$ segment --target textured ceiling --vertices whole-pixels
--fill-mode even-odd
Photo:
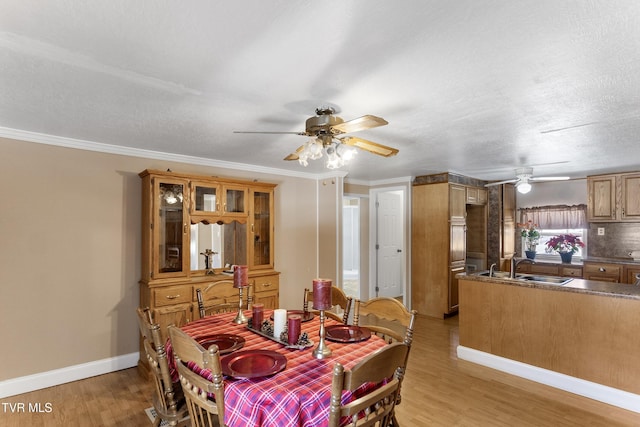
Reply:
[[[493,1],[489,0],[319,1],[172,1],[0,0],[0,131],[18,130],[93,142],[306,173],[324,173],[323,161],[312,161],[308,167],[281,160],[307,140],[298,135],[233,134],[234,130],[303,132],[305,120],[321,105],[334,106],[346,121],[368,113],[385,118],[389,125],[353,134],[401,150],[397,156],[385,159],[362,151],[346,170],[350,180],[375,181],[447,171],[489,180],[511,179],[517,166],[534,165],[534,176],[567,175],[577,178],[589,174],[640,169],[640,1],[616,1]]]

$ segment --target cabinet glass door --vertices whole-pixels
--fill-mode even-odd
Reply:
[[[252,266],[260,268],[273,267],[273,260],[272,256],[273,250],[273,238],[272,234],[273,226],[273,218],[271,214],[273,210],[273,191],[261,191],[253,190],[251,194],[252,207],[251,212],[251,230],[252,234],[251,239],[252,244],[251,249],[251,256]]]
[[[188,228],[186,222],[185,207],[188,197],[186,191],[187,187],[186,182],[164,180],[156,183],[157,187],[154,193],[157,197],[155,201],[155,215],[153,233],[154,231],[154,257],[158,260],[154,264],[157,269],[154,273],[158,276],[180,276],[186,274],[188,270],[188,254],[184,251],[188,250]]]
[[[224,206],[224,215],[243,215],[247,213],[246,199],[247,189],[240,187],[236,188],[228,186],[224,186],[223,189],[225,197]]]
[[[193,202],[192,200],[192,214],[214,214],[220,212],[220,196],[221,194],[219,186],[215,185],[195,182],[191,182]]]

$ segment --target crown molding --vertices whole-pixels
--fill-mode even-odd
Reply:
[[[160,160],[181,162],[189,164],[224,168],[244,171],[302,178],[317,180],[326,178],[325,174],[317,174],[291,171],[287,170],[226,161],[147,150],[83,140],[3,127],[0,127],[0,137],[30,142],[84,150],[112,154]]]
[[[372,187],[379,186],[393,185],[398,184],[405,184],[410,183],[414,180],[412,176],[404,176],[406,177],[389,178],[391,179],[369,181],[365,180],[361,180],[345,178],[346,183],[357,185],[363,185]]]
[[[255,165],[191,156],[148,150],[65,137],[5,127],[0,127],[0,137],[36,143],[97,152],[158,160],[172,161],[195,165],[215,167],[251,172],[318,180],[340,177],[345,179],[345,183],[372,186],[386,185],[411,182],[412,177],[401,177],[384,180],[371,181],[351,179],[347,180],[348,171],[340,170],[335,170],[319,173],[299,172],[276,168],[264,167]]]

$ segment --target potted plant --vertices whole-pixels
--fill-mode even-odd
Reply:
[[[546,251],[549,253],[554,251],[559,253],[563,263],[571,263],[572,255],[579,250],[579,248],[585,246],[578,236],[571,234],[562,234],[554,236],[548,240],[546,246],[547,246]]]
[[[526,248],[525,253],[527,258],[534,259],[536,254],[536,247],[539,242],[540,234],[537,228],[539,226],[530,220],[526,223],[519,223],[518,225],[521,229],[521,235],[525,240],[525,244]]]

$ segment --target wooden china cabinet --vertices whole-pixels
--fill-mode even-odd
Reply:
[[[239,292],[232,287],[233,275],[228,273],[233,265],[248,265],[250,289],[254,302],[264,303],[266,308],[277,308],[279,303],[279,272],[274,270],[274,194],[275,184],[175,173],[168,171],[145,170],[139,174],[142,179],[142,275],[140,282],[140,306],[150,308],[154,322],[159,323],[165,340],[169,324],[180,326],[199,317],[195,290],[219,281],[228,281],[218,294],[208,296],[208,302],[238,302]]]

